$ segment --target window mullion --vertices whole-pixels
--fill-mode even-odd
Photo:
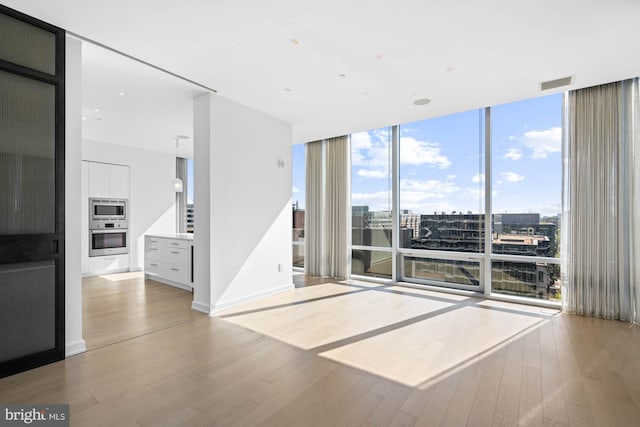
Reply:
[[[400,196],[399,181],[399,125],[392,126],[391,157],[391,163],[392,185],[390,190],[392,194],[392,282],[398,282],[400,276],[398,266],[399,264],[398,253],[400,229],[399,208],[399,196]]]
[[[484,226],[485,230],[483,283],[482,284],[485,295],[490,295],[492,291],[491,281],[492,265],[491,259],[492,245],[492,185],[491,152],[491,108],[486,106],[484,117],[485,139],[485,189],[484,193],[485,203],[485,214],[484,216],[485,222]]]

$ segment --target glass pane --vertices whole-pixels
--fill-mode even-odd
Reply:
[[[304,242],[305,207],[305,184],[306,180],[305,171],[305,144],[293,145],[293,177],[292,198],[293,202],[292,206],[293,210],[293,229],[292,240],[298,242]]]
[[[193,159],[188,159],[187,164],[187,195],[186,218],[186,231],[189,233],[193,233],[194,221],[194,163]]]
[[[352,250],[352,274],[366,276],[384,278],[392,278],[392,256],[391,252],[381,251],[357,250]]]
[[[304,245],[294,244],[293,247],[293,266],[295,267],[299,267],[304,268],[304,252],[305,248]]]
[[[493,214],[493,253],[532,256],[559,257],[559,245],[562,181],[561,131],[562,127],[562,93],[493,107],[491,115],[492,120]]]
[[[55,74],[55,34],[0,13],[0,59],[40,71],[53,75]]]
[[[0,235],[51,233],[55,233],[55,86],[2,71],[0,71]]]
[[[560,301],[561,300],[560,279],[560,265],[556,264],[529,262],[492,261],[492,291],[498,293]]]
[[[479,262],[464,261],[458,260],[448,260],[413,257],[404,257],[404,277],[410,279],[416,279],[457,284],[475,286],[479,286],[480,282],[480,266]]]
[[[92,247],[94,249],[100,249],[119,248],[126,247],[126,231],[121,233],[96,233],[92,234],[92,240],[93,238]]]
[[[38,262],[0,265],[0,334],[2,341],[0,348],[0,362],[13,359],[30,354],[54,348],[55,342],[55,261]]]
[[[392,243],[391,236],[392,221],[391,212],[391,128],[387,127],[366,132],[351,134],[352,176],[352,192],[351,196],[352,204],[352,245],[368,246],[391,247]]]
[[[474,110],[467,112],[425,120],[400,126],[400,226],[401,230],[400,245],[405,248],[468,252],[484,252],[484,140],[483,136],[484,120],[484,110]]]

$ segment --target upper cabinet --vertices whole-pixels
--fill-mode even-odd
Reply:
[[[129,166],[110,165],[110,197],[115,198],[125,199],[129,199]]]
[[[129,167],[125,166],[101,163],[93,162],[88,162],[88,183],[89,197],[99,197],[110,198],[129,199]]]

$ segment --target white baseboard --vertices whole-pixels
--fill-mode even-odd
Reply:
[[[291,290],[292,290],[296,287],[293,283],[284,286],[261,292],[246,296],[222,303],[216,304],[213,307],[211,314],[214,315],[222,311],[238,305],[256,300],[262,298],[270,296]]]
[[[176,282],[160,277],[156,276],[152,276],[145,274],[144,278],[150,280],[152,280],[156,282],[168,285],[185,290],[190,291],[194,290],[191,286]]]
[[[73,343],[65,345],[65,357],[69,357],[77,354],[82,353],[87,351],[86,345],[86,341],[83,339],[84,340],[77,341]]]
[[[196,302],[197,301],[192,301],[191,309],[207,314],[211,314],[211,309],[208,305]]]
[[[107,270],[100,272],[88,272],[82,273],[82,278],[91,277],[120,273],[130,272],[130,268],[124,268],[120,269],[115,269]]]

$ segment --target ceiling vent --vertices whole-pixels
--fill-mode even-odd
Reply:
[[[553,80],[546,81],[541,83],[540,87],[542,91],[556,88],[569,85],[572,83],[572,76],[567,76],[569,77],[565,77]]]

